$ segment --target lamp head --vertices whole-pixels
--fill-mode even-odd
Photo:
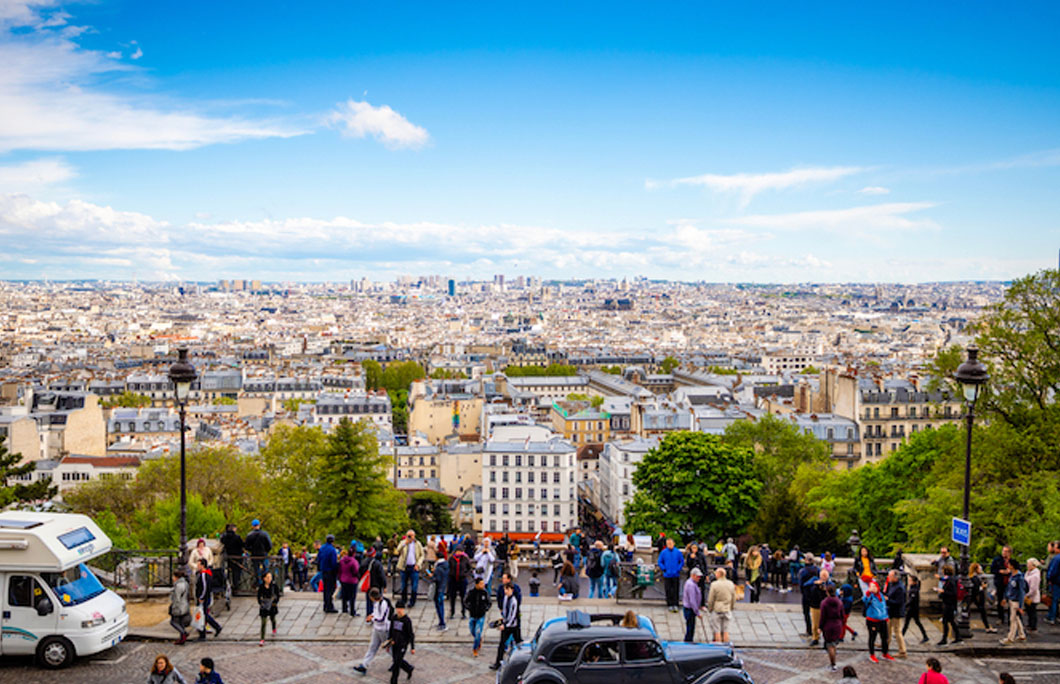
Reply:
[[[183,405],[187,400],[190,394],[191,385],[197,378],[197,373],[194,367],[187,359],[188,348],[180,348],[178,351],[178,359],[170,368],[168,376],[174,386],[177,402]]]
[[[988,372],[985,366],[978,361],[978,349],[973,346],[967,349],[968,356],[967,360],[959,366],[955,374],[955,378],[962,388],[963,393],[968,403],[974,405],[979,395],[981,387],[989,380]]]

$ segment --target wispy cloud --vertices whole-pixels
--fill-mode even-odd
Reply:
[[[885,195],[891,192],[889,188],[884,187],[880,186],[866,186],[858,191],[859,194],[870,195]]]
[[[930,219],[908,215],[938,206],[932,202],[912,202],[908,203],[891,203],[831,210],[820,210],[781,214],[759,214],[728,219],[726,223],[755,228],[766,228],[781,231],[818,231],[850,236],[877,238],[889,231],[939,230],[939,225]]]
[[[0,153],[17,149],[46,150],[169,149],[178,150],[248,139],[296,136],[306,131],[290,124],[233,117],[205,116],[188,107],[175,107],[154,99],[107,92],[98,86],[99,76],[134,69],[106,52],[83,49],[75,40],[85,28],[68,25],[65,13],[42,14],[41,8],[52,3],[3,0],[0,4],[0,114]]]
[[[77,175],[75,169],[64,160],[60,158],[45,158],[15,164],[0,166],[0,192],[16,193],[33,191],[45,186],[63,182],[72,179]]]
[[[739,195],[741,206],[747,206],[756,195],[768,190],[781,190],[809,184],[831,182],[865,171],[865,167],[809,167],[780,172],[761,173],[716,174],[706,174],[663,181],[646,180],[646,188],[653,189],[663,187],[700,186],[716,192]]]
[[[430,137],[426,129],[411,122],[387,105],[374,106],[366,101],[357,101],[351,98],[346,103],[339,103],[327,119],[330,124],[341,129],[343,135],[347,137],[361,138],[372,136],[387,146],[393,148],[417,148],[429,143]]]

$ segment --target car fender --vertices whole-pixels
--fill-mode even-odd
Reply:
[[[542,666],[536,669],[528,676],[522,680],[522,684],[566,684],[567,681],[564,675],[556,669],[546,666]]]
[[[711,671],[694,680],[691,684],[754,684],[750,676],[746,671],[738,669],[725,667]]]

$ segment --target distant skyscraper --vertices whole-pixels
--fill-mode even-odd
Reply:
[[[456,284],[454,279],[448,279],[448,297],[455,297],[455,288]]]

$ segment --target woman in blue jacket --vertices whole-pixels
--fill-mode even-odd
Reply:
[[[875,663],[879,662],[875,654],[875,641],[878,635],[881,642],[881,650],[884,658],[890,660],[895,659],[888,653],[888,613],[885,599],[881,594],[879,586],[875,580],[871,580],[867,585],[867,591],[863,599],[866,610],[866,620],[868,632],[868,642],[870,654],[870,660]]]

